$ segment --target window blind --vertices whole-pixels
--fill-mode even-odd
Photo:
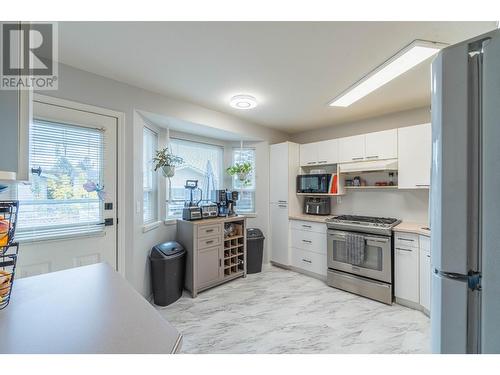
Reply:
[[[248,162],[252,165],[252,170],[248,176],[249,183],[245,184],[239,180],[237,175],[233,176],[233,189],[237,190],[241,193],[236,205],[236,211],[239,213],[255,213],[255,192],[256,188],[255,175],[255,169],[256,165],[255,160],[255,148],[233,148],[233,163],[236,164],[236,163],[240,164]]]
[[[148,224],[158,220],[158,213],[157,174],[154,170],[153,160],[158,144],[158,135],[147,127],[144,127],[143,134],[143,223]]]
[[[103,185],[104,152],[104,130],[39,120],[35,120],[30,126],[29,164],[32,169],[31,185],[18,185],[17,194],[20,204],[20,210],[15,240],[25,241],[100,232],[104,230],[103,219],[103,203],[95,192],[87,192],[83,185],[89,182]]]

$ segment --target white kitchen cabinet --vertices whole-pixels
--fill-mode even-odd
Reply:
[[[431,158],[432,150],[432,143],[431,124],[423,124],[398,129],[398,188],[403,189],[430,188],[430,183]]]
[[[318,275],[326,277],[327,271],[327,245],[326,224],[295,220],[290,220],[291,244],[291,260],[292,266],[299,270],[302,270],[314,273]]]
[[[420,283],[419,293],[420,305],[430,312],[431,290],[431,274],[430,251],[430,240],[428,237],[420,235],[419,237],[420,251],[420,259],[419,263],[420,275],[419,279]]]
[[[299,167],[299,145],[291,142],[283,142],[285,143],[275,144],[270,146],[270,222],[270,246],[271,261],[286,266],[290,266],[289,225],[289,215],[294,214],[298,214],[301,210],[300,202],[296,194],[296,177]]]
[[[399,242],[395,241],[395,273],[394,277],[395,287],[395,297],[401,299],[417,304],[419,304],[420,295],[419,282],[419,251],[418,242],[407,241],[407,243]],[[405,233],[397,233],[398,238],[404,238]]]
[[[369,133],[365,135],[365,160],[373,160],[394,159],[398,157],[398,134],[397,129],[391,129],[391,130]]]
[[[0,159],[0,181],[29,181],[29,125],[32,119],[32,90],[0,90],[0,125],[2,140],[2,153]],[[15,40],[16,34],[11,34],[11,43]],[[18,49],[21,53],[21,48]],[[2,24],[0,21],[0,28]],[[19,39],[17,42],[21,43]]]
[[[338,139],[333,139],[331,140],[322,141],[316,143],[317,152],[318,156],[318,164],[321,165],[330,164],[334,164],[338,163],[338,151],[339,153],[338,144]]]
[[[300,147],[300,166],[313,166],[318,164],[318,160],[317,143],[315,142],[313,143],[301,144]]]
[[[356,136],[346,137],[338,139],[339,155],[339,162],[350,162],[363,161],[365,157],[365,135],[358,135]]]
[[[288,206],[285,204],[271,204],[270,209],[271,256],[271,261],[280,265],[286,266],[290,265],[289,233],[289,217]]]
[[[270,203],[288,203],[288,195],[289,191],[288,180],[288,144],[286,143],[271,145],[270,150]]]
[[[338,140],[336,139],[323,141],[305,144],[300,145],[300,166],[304,167],[322,165],[329,165],[338,163],[338,155],[339,151],[338,146]]]
[[[325,254],[321,254],[296,248],[292,248],[292,264],[295,268],[306,271],[310,272],[326,277],[327,273],[327,258]]]

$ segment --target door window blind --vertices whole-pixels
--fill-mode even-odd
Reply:
[[[103,186],[104,152],[104,130],[47,121],[36,120],[30,125],[30,144],[29,159],[32,170],[31,185],[18,185],[18,198],[20,202],[20,211],[16,236],[17,240],[26,241],[99,232],[104,230],[103,219],[103,203],[99,198],[97,192],[87,192],[83,185],[90,182]]]
[[[154,170],[153,160],[158,146],[158,135],[147,127],[144,127],[143,134],[143,223],[148,224],[158,220],[158,197],[157,174]]]

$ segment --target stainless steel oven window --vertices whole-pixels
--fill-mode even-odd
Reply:
[[[363,263],[356,265],[357,267],[370,269],[379,271],[383,271],[383,253],[382,249],[380,245],[374,246],[369,241],[365,241],[365,259]],[[348,260],[346,248],[346,244],[345,240],[335,240],[336,243],[334,244],[332,257],[334,261],[350,264]]]

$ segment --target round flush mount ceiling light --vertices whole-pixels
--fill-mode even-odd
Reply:
[[[236,95],[231,98],[230,103],[231,107],[238,109],[245,110],[252,109],[256,107],[257,106],[257,102],[256,98],[250,95]]]

